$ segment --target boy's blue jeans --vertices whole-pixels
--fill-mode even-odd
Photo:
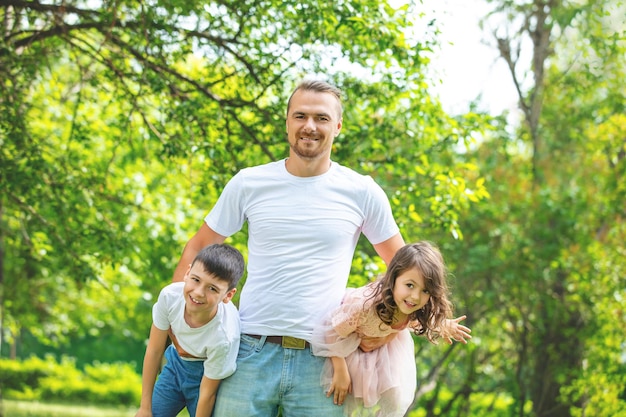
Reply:
[[[195,416],[199,394],[199,389],[204,371],[204,361],[186,361],[181,359],[173,345],[169,345],[165,351],[166,364],[158,377],[153,391],[152,406],[153,417],[176,417],[182,409],[186,406],[190,416]]]
[[[213,417],[276,417],[280,406],[283,417],[309,417],[313,416],[336,417],[343,417],[343,408],[334,404],[332,397],[327,398],[320,381],[321,371],[326,358],[314,356],[309,348],[299,349],[284,348],[278,344],[266,342],[265,337],[258,339],[243,334],[241,339],[236,372],[222,381],[219,388]]]

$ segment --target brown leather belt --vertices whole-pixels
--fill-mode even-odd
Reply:
[[[283,348],[296,349],[301,349],[310,348],[310,343],[303,339],[299,339],[294,337],[286,336],[266,336],[266,341],[272,343],[281,345]],[[259,335],[245,334],[248,336],[252,337],[256,339],[260,339],[263,337]]]

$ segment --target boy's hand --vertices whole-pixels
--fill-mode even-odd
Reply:
[[[152,417],[153,415],[151,411],[152,410],[148,410],[140,408],[136,414],[135,413],[135,417]]]

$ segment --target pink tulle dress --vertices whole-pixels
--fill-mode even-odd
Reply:
[[[406,324],[400,328],[392,328],[381,321],[367,299],[371,292],[371,285],[359,288],[348,288],[340,307],[324,320],[313,334],[312,345],[313,353],[318,356],[328,357],[332,356],[345,357],[352,382],[352,394],[347,395],[344,405],[344,414],[351,417],[362,416],[403,417],[413,402],[416,388],[416,371],[413,340]],[[365,352],[358,348],[362,337],[384,337],[397,332],[397,336],[381,347],[370,352]],[[333,369],[330,359],[327,359],[321,377],[321,384],[327,391],[332,381]]]

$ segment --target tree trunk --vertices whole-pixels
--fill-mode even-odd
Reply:
[[[559,395],[562,385],[567,382],[562,377],[564,372],[580,368],[582,359],[581,344],[572,339],[572,334],[576,335],[581,326],[580,315],[574,315],[567,311],[567,304],[563,302],[564,294],[562,284],[567,277],[555,277],[546,284],[545,290],[557,296],[556,300],[545,299],[545,305],[537,306],[537,317],[532,331],[541,326],[540,332],[531,339],[537,340],[536,345],[531,345],[520,354],[520,364],[519,375],[526,374],[521,371],[525,368],[530,371],[530,376],[520,376],[518,382],[522,391],[522,397],[529,396],[535,415],[539,417],[571,417],[570,406],[559,401]],[[527,34],[532,44],[532,59],[530,67],[533,77],[533,84],[528,92],[524,92],[520,81],[523,77],[519,73],[519,40],[512,36],[505,37],[494,34],[500,55],[506,62],[511,73],[532,146],[532,169],[534,190],[538,191],[545,187],[545,162],[549,156],[544,153],[549,149],[545,145],[540,123],[544,100],[545,66],[547,60],[553,52],[551,46],[552,20],[551,15],[561,2],[557,0],[536,0],[524,10],[523,24],[515,34]],[[544,247],[549,243],[538,237],[535,248]],[[522,399],[519,412],[523,415],[523,408],[526,401]],[[536,191],[536,198],[543,198]]]
[[[0,358],[2,349],[4,328],[3,329],[4,306],[4,249],[4,233],[0,227]],[[3,402],[2,387],[0,384],[0,417],[4,417],[3,406]],[[0,225],[3,218],[3,209],[2,200],[0,200]]]

